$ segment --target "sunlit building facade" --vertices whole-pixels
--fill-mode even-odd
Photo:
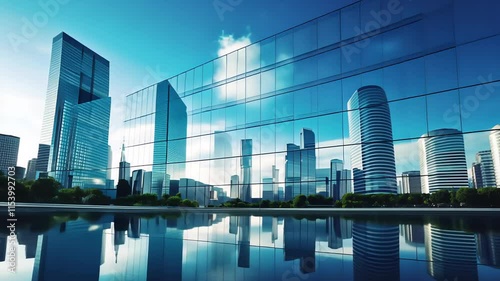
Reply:
[[[431,193],[438,190],[453,189],[468,187],[468,180],[466,160],[464,144],[464,137],[460,131],[453,129],[441,129],[432,131],[427,134],[423,135],[419,141],[421,165],[420,172],[422,193]]]
[[[500,187],[500,125],[495,125],[492,129],[489,138],[491,150],[492,159],[495,177],[497,187]]]
[[[354,192],[375,193],[395,193],[403,172],[420,170],[419,141],[421,136],[443,127],[460,131],[466,150],[465,159],[467,168],[473,164],[476,151],[488,150],[489,131],[498,122],[500,114],[495,105],[500,104],[500,95],[493,94],[500,84],[500,55],[496,46],[500,45],[500,25],[496,16],[488,6],[466,1],[389,1],[363,0],[256,42],[181,73],[164,81],[128,95],[126,99],[125,140],[130,165],[153,172],[153,186],[161,194],[174,181],[184,178],[223,189],[232,197],[237,195],[242,199],[261,198],[263,191],[263,179],[277,178],[276,186],[283,187],[285,200],[291,200],[295,195],[314,193],[324,189],[325,178],[315,176],[316,170],[329,169],[332,159],[338,159],[349,174],[345,176]],[[479,110],[459,109],[475,99],[481,101]],[[273,174],[273,165],[279,173],[276,178]]]
[[[47,172],[65,187],[79,186],[83,188],[105,188],[108,166],[108,139],[111,99],[109,95],[109,61],[105,59],[76,40],[63,32],[56,36],[53,40],[47,92],[37,162],[37,172]]]

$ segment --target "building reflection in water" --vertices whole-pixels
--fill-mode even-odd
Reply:
[[[332,249],[339,249],[343,247],[343,240],[352,238],[352,220],[349,220],[342,217],[329,217],[327,219],[328,247]]]
[[[43,280],[49,281],[86,280],[99,280],[102,250],[103,230],[110,227],[111,217],[105,216],[100,219],[91,223],[83,220],[71,221],[61,224],[61,228],[53,228],[45,233],[38,236],[32,280],[42,281]]]
[[[475,234],[457,230],[442,229],[435,224],[420,225],[416,224],[387,225],[376,222],[353,221],[340,217],[316,218],[231,216],[222,214],[192,214],[148,218],[132,215],[117,214],[86,220],[80,219],[59,224],[40,234],[20,226],[18,233],[18,242],[26,248],[26,259],[34,258],[32,280],[165,280],[228,280],[324,280],[323,276],[334,276],[338,280],[420,280],[426,277],[438,280],[478,280],[500,267],[500,235],[488,230]],[[419,257],[407,254],[413,249],[406,246],[414,246],[425,251],[425,262]],[[7,237],[3,233],[0,237],[0,251],[5,252]],[[477,262],[494,268],[478,267]],[[255,223],[260,220],[261,226]]]
[[[480,263],[485,265],[490,266],[497,268],[500,268],[500,234],[491,232],[477,234],[477,241],[478,245],[477,246],[478,256]]]
[[[316,231],[316,220],[300,219],[296,219],[292,217],[286,217],[284,220],[284,257],[285,261],[300,259],[300,271],[303,273],[310,273],[315,272],[315,253]]]
[[[396,225],[384,225],[367,222],[354,222],[352,228],[353,263],[354,271],[354,280],[378,280],[382,281],[391,280],[400,280],[399,243],[399,227]]]
[[[474,233],[467,233],[463,231],[443,229],[439,228],[435,225],[429,224],[424,225],[425,241],[425,247],[428,264],[428,273],[436,280],[465,280],[469,281],[478,280],[478,273],[476,255],[476,239]]]
[[[238,267],[249,268],[250,266],[250,216],[240,216],[238,220]]]

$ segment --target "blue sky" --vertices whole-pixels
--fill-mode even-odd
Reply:
[[[52,38],[63,30],[110,61],[110,94],[112,102],[110,141],[116,159],[122,136],[123,114],[121,110],[125,95],[189,69],[218,56],[221,50],[254,42],[352,2],[353,0],[322,1],[277,0],[273,1],[259,0],[211,0],[189,1],[182,0],[156,1],[95,1],[57,0],[23,1],[1,0],[0,11],[0,34],[4,37],[0,41],[0,95],[7,98],[0,116],[1,120],[9,120],[0,124],[0,133],[19,136],[21,141],[18,165],[26,167],[28,159],[36,157],[46,92]]]

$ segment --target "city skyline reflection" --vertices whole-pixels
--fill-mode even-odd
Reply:
[[[19,242],[18,257],[19,270],[17,274],[8,276],[9,280],[129,280],[322,280],[329,276],[335,276],[337,280],[453,280],[483,280],[500,273],[498,262],[500,228],[492,226],[495,218],[458,218],[402,217],[398,219],[387,217],[372,218],[364,216],[345,217],[341,216],[318,217],[312,216],[249,216],[203,213],[188,213],[175,215],[149,216],[118,214],[93,214],[43,215],[27,216],[18,231]],[[0,268],[7,266],[4,258],[0,260]],[[0,271],[0,278],[7,278],[6,271]],[[2,256],[7,244],[0,243]],[[6,235],[2,234],[0,242],[6,240]]]

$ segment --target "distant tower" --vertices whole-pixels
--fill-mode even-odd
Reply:
[[[27,179],[25,180],[35,180],[36,172],[37,158],[32,158],[32,159],[28,161],[27,169],[25,178]]]
[[[18,155],[20,139],[19,137],[15,136],[0,134],[0,169],[6,176],[8,173],[8,168],[16,166],[17,164]]]
[[[335,200],[340,200],[346,193],[351,192],[351,171],[347,169],[344,169],[343,161],[339,159],[332,159],[330,162],[330,183],[328,189],[328,196],[332,197]]]
[[[301,154],[300,147],[294,144],[288,143],[286,148],[287,150],[285,158],[285,197],[285,201],[292,200],[295,196],[300,195],[300,170],[301,162],[300,164]]]
[[[301,146],[300,172],[301,180],[301,194],[306,195],[306,196],[316,194],[316,165],[315,142],[315,137],[314,133],[311,129],[303,128],[300,134]]]
[[[469,186],[469,180],[467,174],[467,163],[465,159],[464,137],[460,131],[453,129],[438,129],[423,135],[418,141],[420,152],[420,172],[422,184],[422,193],[431,193],[443,189],[456,189]]]
[[[484,187],[483,182],[482,170],[481,166],[483,166],[479,163],[474,163],[473,162],[471,171],[472,175],[472,187],[477,189],[478,188],[482,188]]]
[[[241,139],[241,166],[242,184],[239,198],[243,201],[250,202],[252,198],[251,185],[251,180],[252,158],[252,139]]]
[[[496,187],[495,173],[492,156],[491,150],[483,150],[485,151],[480,151],[476,153],[476,163],[480,165],[481,174],[482,182],[482,187]]]
[[[371,194],[382,193],[397,194],[396,174],[394,152],[391,117],[390,111],[385,92],[380,86],[366,86],[358,89],[349,100],[347,105],[348,109],[349,129],[351,145],[351,158],[354,182],[354,192]]]
[[[450,189],[466,187],[469,185],[468,178],[463,136],[461,132],[455,129],[438,129],[425,134],[419,139],[420,161],[420,169],[422,193],[431,193],[443,189]]]
[[[130,163],[126,162],[125,153],[125,145],[123,142],[122,146],[120,163],[119,164],[119,180],[123,179],[129,181],[130,181]]]
[[[401,182],[401,193],[411,193],[418,194],[422,193],[421,190],[421,184],[420,171],[407,171],[402,173]]]
[[[490,143],[491,153],[496,181],[496,187],[500,187],[500,125],[497,125],[493,127],[489,137]]]
[[[239,198],[240,191],[239,190],[239,176],[237,175],[233,175],[231,176],[230,185],[230,198],[233,199]]]

